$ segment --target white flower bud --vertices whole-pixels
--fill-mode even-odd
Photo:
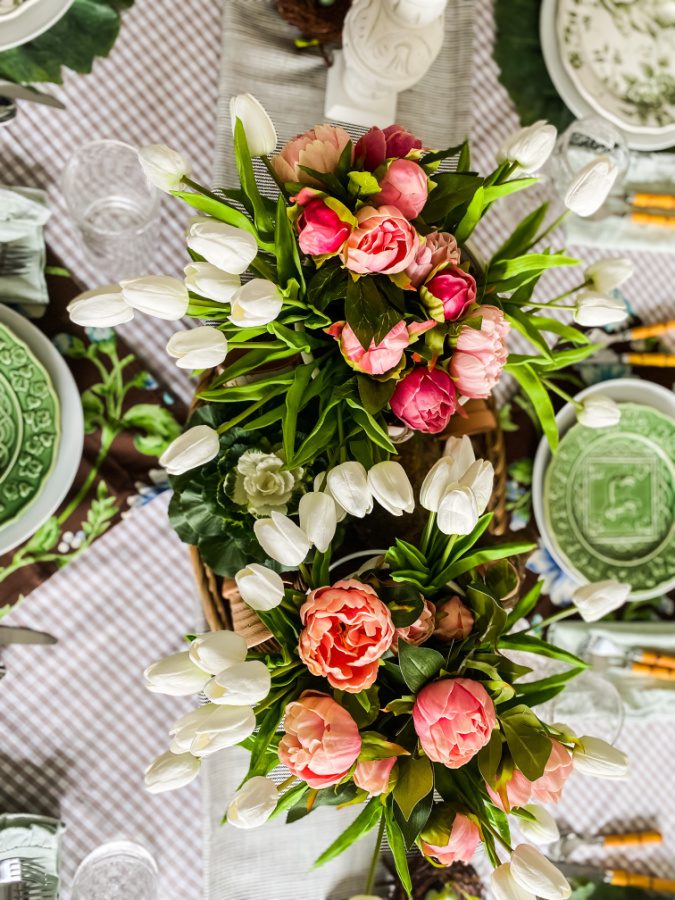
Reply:
[[[543,900],[565,900],[571,895],[571,887],[561,872],[536,848],[527,844],[520,844],[513,853],[510,861],[511,875],[518,885]]]
[[[321,491],[332,497],[335,504],[337,516],[337,522],[339,523],[343,521],[347,515],[347,511],[341,506],[332,494],[327,483],[327,473],[324,471],[317,474],[314,479],[313,484],[314,491]]]
[[[339,505],[351,515],[362,518],[373,510],[373,500],[367,477],[366,469],[362,464],[356,461],[347,461],[336,466],[327,473],[327,483],[329,491]]]
[[[589,736],[582,736],[573,751],[573,761],[575,770],[594,777],[615,780],[624,780],[628,775],[628,760],[625,754],[600,738]]]
[[[599,327],[624,321],[629,316],[625,305],[621,300],[588,291],[579,295],[573,315],[574,320],[579,324],[586,327]]]
[[[175,754],[171,752],[165,752],[155,759],[147,768],[145,772],[145,787],[151,793],[159,793],[180,788],[191,782],[199,773],[202,761],[189,753]]]
[[[242,286],[233,297],[231,303],[231,313],[228,318],[235,325],[242,327],[258,327],[274,321],[279,315],[283,306],[283,299],[277,287],[273,282],[260,278],[255,278]]]
[[[183,155],[163,144],[154,144],[141,148],[138,152],[139,161],[148,182],[163,191],[168,192],[180,189],[184,178],[190,175],[192,170],[191,164]]]
[[[241,287],[241,281],[238,275],[225,272],[209,262],[193,262],[184,267],[186,286],[188,290],[202,297],[221,303],[229,302],[234,294]]]
[[[245,272],[257,254],[257,244],[255,238],[248,232],[211,217],[195,217],[189,226],[187,238],[188,247],[207,261],[225,272],[238,275]]]
[[[498,153],[498,159],[516,163],[527,172],[536,172],[546,163],[554,148],[557,138],[557,131],[555,127],[544,120],[540,120],[530,125],[521,129],[506,140]]]
[[[169,475],[179,475],[209,462],[217,456],[219,451],[219,440],[218,433],[208,425],[198,425],[190,428],[173,441],[159,458],[159,464],[166,469]]]
[[[243,126],[250,155],[253,157],[273,154],[276,147],[277,141],[277,134],[273,122],[260,102],[249,92],[232,97],[230,101],[230,115],[233,133],[237,119],[241,120]]]
[[[189,300],[187,288],[181,280],[168,276],[144,276],[120,282],[123,296],[126,302],[135,309],[143,313],[165,320],[177,320],[184,316],[187,311]]]
[[[190,644],[189,654],[193,663],[212,675],[217,675],[227,669],[244,661],[247,654],[247,643],[243,637],[230,630],[223,630],[197,636]]]
[[[610,397],[604,396],[593,396],[582,401],[581,408],[577,413],[577,419],[583,425],[590,428],[603,428],[615,426],[620,421],[621,415],[621,409]]]
[[[507,862],[495,868],[491,874],[490,885],[495,900],[536,900],[535,895],[521,887],[514,879],[512,875],[510,863]]]
[[[367,471],[367,482],[374,499],[390,513],[396,516],[413,512],[415,505],[413,490],[409,479],[402,465],[396,461],[391,460],[377,463]]]
[[[110,288],[103,288],[85,292],[79,295],[68,304],[67,311],[72,322],[83,327],[113,327],[131,321],[134,316],[134,310],[124,298],[121,290]]]
[[[443,456],[434,464],[425,477],[420,492],[420,503],[427,510],[437,512],[442,498],[450,486],[454,485],[466,472],[475,460],[475,456],[470,439],[466,435],[461,438],[451,437],[446,443]]]
[[[228,350],[228,343],[224,333],[214,327],[205,325],[175,333],[169,340],[166,346],[167,353],[176,360],[176,365],[180,368],[193,370],[211,368],[220,364],[225,360]]]
[[[209,673],[198,667],[190,658],[190,654],[188,650],[172,654],[151,664],[145,671],[146,686],[151,692],[177,696],[185,696],[198,693],[203,689],[209,679]]]
[[[254,532],[257,539],[262,548],[268,556],[285,566],[292,567],[300,565],[305,559],[311,547],[310,542],[302,529],[286,516],[273,510],[271,518],[259,519],[254,522]]]
[[[322,553],[327,550],[335,534],[337,525],[337,512],[335,502],[329,494],[321,492],[308,492],[301,497],[298,508],[300,527],[311,543]]]
[[[272,569],[256,563],[252,563],[245,568],[238,571],[234,577],[242,600],[254,610],[267,611],[278,606],[284,598],[284,584],[280,575]]]
[[[266,822],[276,807],[279,797],[279,792],[275,784],[270,780],[262,776],[255,776],[247,781],[235,795],[227,810],[227,823],[239,828],[246,829],[258,827]]]
[[[544,808],[536,804],[529,804],[522,808],[534,817],[534,821],[522,818],[518,819],[519,827],[524,837],[536,844],[547,844],[559,839],[560,835],[558,827],[552,815]]]
[[[189,752],[198,757],[206,756],[240,743],[252,734],[255,728],[255,715],[252,709],[247,707],[217,705],[209,703],[194,710],[182,717],[171,727],[170,734],[174,737],[171,746],[172,752],[179,753]]]
[[[487,507],[492,495],[494,480],[494,468],[491,462],[482,459],[473,462],[459,480],[460,485],[471,488],[476,500],[478,515],[482,515]]]
[[[603,258],[588,266],[585,270],[585,278],[590,287],[597,292],[608,294],[630,278],[634,270],[634,264],[630,259],[617,257]]]
[[[457,483],[444,494],[439,505],[437,516],[437,524],[440,531],[447,535],[466,535],[471,533],[477,524],[478,518],[478,508],[476,499],[471,489]]]
[[[564,199],[565,206],[578,216],[585,217],[592,215],[604,204],[616,180],[619,171],[617,166],[606,154],[598,157],[587,165],[577,174],[568,187]]]
[[[614,611],[624,605],[630,594],[632,588],[629,584],[621,583],[610,579],[595,583],[590,583],[577,588],[572,595],[572,600],[584,621],[589,622],[597,621],[609,613]]]
[[[265,664],[258,660],[250,660],[233,665],[214,677],[207,685],[203,693],[215,704],[221,704],[229,706],[254,706],[268,695],[271,687],[271,676]]]

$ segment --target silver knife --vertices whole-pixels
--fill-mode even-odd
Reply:
[[[0,96],[2,96],[16,100],[22,100],[50,106],[56,108],[65,109],[64,103],[52,95],[41,92],[29,87],[12,82],[0,80]]]
[[[0,626],[0,646],[14,644],[35,644],[50,645],[57,643],[57,638],[50,634],[25,627],[15,626]]]

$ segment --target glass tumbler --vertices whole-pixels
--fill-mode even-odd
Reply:
[[[82,241],[89,257],[101,276],[114,281],[146,274],[150,271],[159,241],[160,191],[147,182],[134,147],[116,140],[100,140],[83,145],[69,161],[63,175],[63,191],[68,209],[79,230]]]
[[[621,184],[627,172],[630,157],[624,136],[613,124],[598,116],[589,116],[574,121],[558,138],[554,151],[547,164],[546,171],[552,179],[558,192],[563,196],[569,184],[577,173],[600,156],[608,156],[616,165],[618,169],[616,184]]]
[[[71,896],[72,900],[158,900],[158,870],[154,859],[144,847],[136,843],[124,841],[114,841],[102,845],[94,850],[82,861],[75,874]]]

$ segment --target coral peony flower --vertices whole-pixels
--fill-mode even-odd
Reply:
[[[457,408],[456,390],[453,381],[447,373],[441,368],[430,369],[425,366],[418,366],[400,380],[390,400],[390,405],[394,414],[412,429],[427,433],[438,433],[444,430],[450,418]]]
[[[305,184],[320,185],[318,181],[299,167],[305,166],[321,173],[332,173],[336,168],[341,154],[350,139],[347,132],[340,127],[324,124],[318,125],[288,142],[277,156],[271,157],[271,163],[275,173],[281,182],[299,182]]]
[[[413,710],[414,727],[424,751],[432,761],[441,763],[449,768],[459,768],[467,763],[488,741],[497,721],[494,704],[483,686],[479,682],[464,678],[440,680],[427,685],[418,694]]]
[[[422,301],[432,317],[437,321],[454,321],[460,318],[475,301],[476,297],[476,282],[472,275],[453,265],[442,270],[423,285],[420,290]]]
[[[296,224],[298,232],[298,243],[301,250],[309,256],[321,256],[335,254],[339,252],[350,233],[350,225],[341,219],[337,212],[319,197],[314,197],[304,206]]]
[[[516,769],[503,789],[510,808],[516,808],[525,806],[532,798],[533,784],[523,773]],[[487,791],[494,804],[504,811],[505,807],[502,797],[488,785],[486,785]]]
[[[347,241],[344,252],[345,267],[358,274],[378,273],[393,274],[404,271],[415,257],[419,246],[419,236],[406,217],[395,206],[383,206],[377,209],[371,206],[364,206],[357,212],[357,224]]]
[[[534,781],[527,779],[523,773],[516,769],[507,783],[505,788],[507,801],[512,808],[525,806],[532,798],[544,803],[557,803],[560,799],[563,785],[573,770],[572,754],[558,741],[552,738],[552,748],[543,775]],[[493,801],[499,808],[504,809],[502,798],[491,787],[487,786],[488,793]]]
[[[421,212],[426,202],[428,194],[427,174],[415,161],[403,159],[396,159],[390,164],[380,182],[381,191],[371,199],[379,205],[391,205],[399,209],[403,215],[410,219],[416,218]]]
[[[343,357],[352,368],[370,375],[381,375],[394,369],[402,359],[404,351],[417,336],[434,327],[437,323],[432,319],[421,323],[412,322],[408,327],[403,321],[396,324],[378,344],[372,339],[369,349],[365,350],[350,325],[344,322],[335,323],[325,331],[338,341]]]
[[[311,591],[300,610],[301,621],[304,627],[300,635],[299,655],[312,674],[327,678],[331,686],[352,693],[357,693],[371,686],[376,681],[379,659],[391,646],[394,628],[390,612],[371,586],[353,579],[337,581],[332,587],[323,587]]]
[[[421,613],[417,620],[408,626],[397,628],[392,643],[392,649],[397,652],[400,638],[410,644],[419,645],[425,642],[431,635],[434,631],[436,609],[434,604],[430,601],[424,599],[424,605]]]
[[[419,846],[424,856],[433,858],[441,865],[448,866],[455,862],[470,862],[480,842],[480,832],[475,823],[462,813],[456,812],[453,819],[452,812],[442,807],[432,817],[420,836]]]
[[[374,760],[362,760],[357,763],[353,776],[354,781],[359,788],[368,792],[371,797],[384,793],[388,788],[391,772],[396,762],[396,756],[384,759]]]
[[[507,360],[508,354],[505,342],[510,328],[501,310],[491,305],[481,305],[475,311],[475,315],[481,315],[481,328],[477,329],[467,325],[462,327],[457,342],[456,350],[450,362],[450,373],[454,379],[459,393],[470,398],[487,398],[501,377],[503,367]]]
[[[428,279],[432,272],[450,265],[457,266],[462,256],[454,236],[447,232],[432,232],[426,236],[425,243],[421,244],[415,259],[406,271],[413,287],[419,287]]]
[[[455,640],[463,640],[470,635],[474,625],[474,617],[472,612],[461,600],[457,595],[439,604],[436,611],[435,636],[446,643]]]
[[[311,788],[320,789],[337,783],[346,775],[360,753],[362,743],[357,724],[348,712],[328,695],[313,691],[305,691],[298,700],[286,705],[284,726],[285,733],[279,744],[278,753],[280,761],[297,777],[306,782]]]
[[[388,159],[405,157],[414,149],[422,149],[422,142],[412,134],[399,125],[394,124],[382,130],[378,127],[373,127],[360,138],[355,147],[354,158],[357,162],[362,161],[363,168],[372,172]]]

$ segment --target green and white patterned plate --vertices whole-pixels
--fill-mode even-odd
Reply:
[[[55,461],[60,429],[59,404],[48,373],[25,344],[6,327],[0,323],[0,527],[18,518],[39,495]]]
[[[593,582],[611,578],[631,584],[635,595],[652,594],[672,580],[675,570],[675,421],[652,408],[635,404],[621,404],[622,413],[620,423],[611,428],[593,429],[576,423],[565,435],[547,471],[544,486],[544,504],[550,534],[566,567],[582,579]]]

